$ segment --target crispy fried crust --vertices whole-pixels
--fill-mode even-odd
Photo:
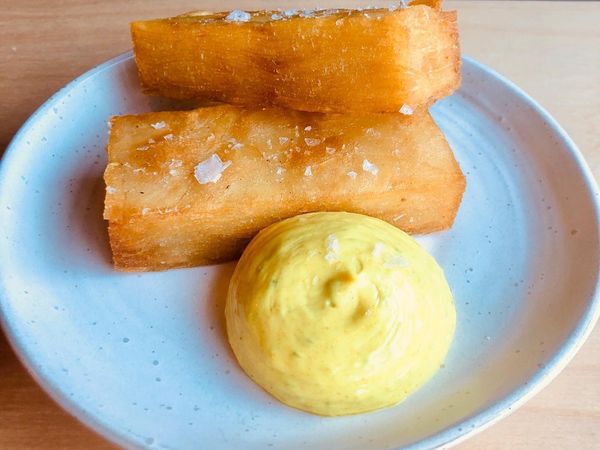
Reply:
[[[417,109],[426,107],[436,100],[452,93],[460,85],[460,56],[455,12],[439,12],[439,2],[428,0],[422,4],[398,10],[379,9],[366,11],[346,10],[327,10],[313,13],[308,17],[297,14],[288,18],[279,11],[253,12],[249,22],[234,22],[225,20],[227,13],[196,12],[168,19],[132,22],[131,29],[135,58],[143,88],[148,93],[179,99],[199,98],[250,107],[265,106],[278,106],[304,111],[327,112],[397,112],[404,105]],[[272,21],[273,13],[285,18]]]
[[[225,105],[186,112],[162,112],[113,118],[108,147],[109,163],[104,176],[107,186],[104,217],[109,220],[109,231],[115,266],[123,270],[158,270],[226,261],[238,257],[247,242],[262,228],[284,218],[310,211],[350,211],[378,217],[411,233],[427,233],[451,227],[465,187],[465,180],[448,144],[428,113],[415,116],[392,114],[331,115],[275,109],[251,110]],[[194,175],[195,166],[217,153],[223,162],[231,162],[216,183],[200,184]]]
[[[412,0],[408,2],[410,6],[423,5],[429,6],[431,8],[437,10],[441,10],[442,4],[442,0]]]

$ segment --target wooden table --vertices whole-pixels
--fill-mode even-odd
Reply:
[[[600,175],[600,34],[597,23],[600,16],[600,2],[497,2],[457,1],[447,3],[446,8],[458,8],[463,52],[491,66],[521,86],[553,114],[577,142],[596,176]],[[259,8],[271,5],[290,7],[295,5],[268,0],[204,1],[181,0],[174,6],[160,0],[106,1],[67,0],[60,2],[45,0],[4,1],[0,5],[0,145],[1,152],[23,121],[52,93],[72,78],[130,47],[127,23],[134,19],[165,16],[200,7],[207,9]],[[600,448],[600,328],[596,328],[589,340],[563,373],[541,393],[509,417],[461,445],[465,449],[530,449],[583,449]],[[0,335],[0,449],[105,449],[113,446],[83,426],[64,412],[45,395],[20,365],[4,337]],[[357,5],[361,3],[336,0],[319,2],[328,6]]]

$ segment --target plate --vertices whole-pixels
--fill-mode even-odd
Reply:
[[[456,299],[458,319],[456,336],[444,366],[432,380],[402,404],[381,411],[349,417],[323,418],[288,408],[259,389],[238,367],[226,340],[223,312],[224,300],[233,264],[142,274],[116,273],[111,267],[106,227],[102,217],[107,120],[111,115],[164,109],[175,106],[142,95],[130,53],[105,63],[70,83],[45,103],[21,128],[6,152],[0,168],[0,291],[3,327],[18,355],[43,388],[71,414],[118,444],[131,448],[189,449],[200,448],[368,449],[401,447],[430,448],[457,442],[505,415],[547,384],[577,351],[593,327],[599,313],[598,278],[600,258],[597,186],[574,144],[551,117],[514,85],[472,59],[464,58],[462,87],[456,94],[437,103],[431,111],[450,142],[469,183],[454,227],[449,231],[418,238],[443,266]]]

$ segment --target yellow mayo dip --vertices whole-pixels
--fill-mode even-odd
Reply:
[[[361,413],[398,403],[429,379],[441,365],[449,348],[455,328],[455,310],[452,295],[442,270],[433,258],[408,235],[384,221],[356,214],[327,212],[297,216],[269,226],[258,234],[245,250],[231,279],[226,306],[227,331],[230,343],[241,366],[254,381],[285,404],[308,412],[330,416]]]

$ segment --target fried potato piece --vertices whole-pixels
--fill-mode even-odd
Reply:
[[[362,114],[350,115],[307,113],[280,109],[249,110],[227,105],[190,110],[113,117],[108,148],[109,163],[104,176],[107,186],[104,217],[109,220],[109,232],[115,266],[122,270],[157,270],[227,261],[238,257],[247,242],[261,229],[284,218],[311,211],[350,211],[378,217],[408,232],[426,233],[451,227],[465,187],[465,180],[444,137],[428,113],[411,116],[399,114]]]
[[[408,2],[408,6],[424,5],[428,6],[433,9],[437,10],[441,10],[442,4],[442,0],[412,0]]]
[[[425,108],[436,100],[452,93],[460,85],[460,56],[455,12],[442,12],[425,5],[416,5],[404,9],[340,10],[326,10],[311,12],[296,12],[290,16],[280,11],[236,12],[238,14],[198,12],[167,19],[133,22],[131,28],[135,58],[144,92],[177,99],[195,98],[252,107],[275,106],[314,112],[395,112]],[[439,9],[439,1],[427,0],[433,6]]]

